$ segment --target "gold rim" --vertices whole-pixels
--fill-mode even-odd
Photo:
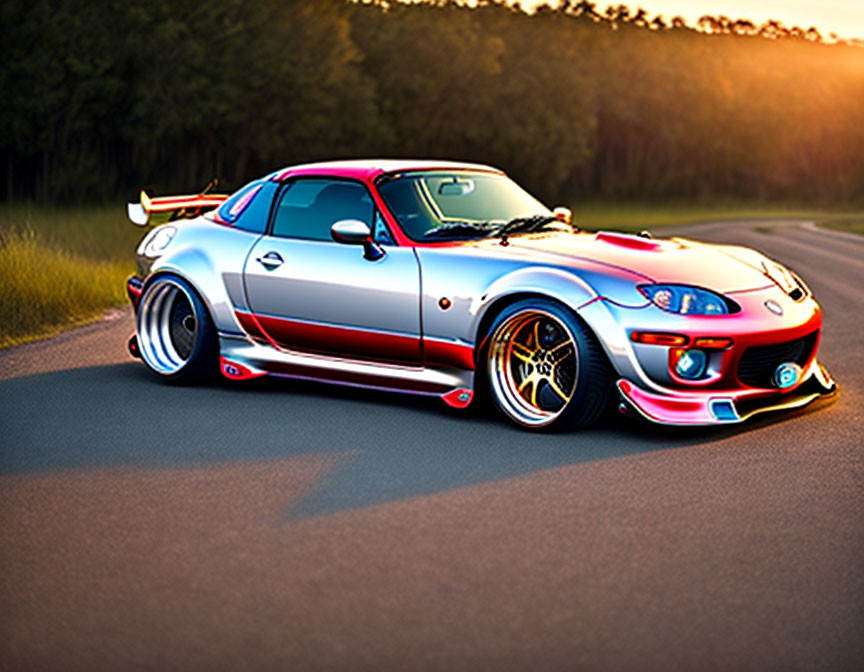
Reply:
[[[574,394],[578,369],[578,352],[574,335],[566,324],[555,316],[542,310],[528,309],[514,315],[497,328],[491,339],[489,354],[489,373],[494,393],[504,411],[518,422],[532,426],[542,426],[555,420],[567,406]]]

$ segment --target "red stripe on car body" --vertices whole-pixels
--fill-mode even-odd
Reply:
[[[270,344],[278,349],[297,350],[319,354],[354,357],[360,359],[392,363],[420,365],[420,337],[374,331],[356,328],[307,322],[272,316],[235,311],[239,322],[250,336],[267,339]]]
[[[423,338],[425,364],[433,366],[440,365],[469,370],[475,370],[474,353],[473,346],[429,338]]]

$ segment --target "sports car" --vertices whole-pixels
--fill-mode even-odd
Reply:
[[[579,231],[566,208],[549,209],[497,169],[483,165],[439,161],[355,160],[292,166],[254,181],[230,196],[208,194],[155,198],[145,193],[127,208],[131,221],[147,226],[152,213],[172,213],[170,219],[148,230],[137,250],[137,273],[126,284],[138,321],[128,349],[159,377],[172,383],[195,383],[217,375],[237,381],[272,375],[437,396],[454,408],[464,408],[484,396],[521,428],[548,430],[589,426],[614,402],[626,414],[668,425],[714,425],[740,422],[760,412],[802,406],[835,390],[835,383],[816,357],[823,315],[808,286],[795,272],[749,248],[640,234]]]

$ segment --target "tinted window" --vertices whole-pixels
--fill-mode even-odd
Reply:
[[[278,184],[269,180],[262,182],[259,190],[233,223],[235,227],[252,232],[263,233],[266,229],[272,202]]]
[[[366,188],[358,183],[344,181],[320,179],[302,179],[289,184],[282,194],[274,218],[273,235],[311,240],[332,241],[330,231],[333,224],[338,221],[348,219],[358,219],[373,227],[374,204]]]
[[[218,209],[216,213],[221,221],[237,228],[252,232],[263,233],[266,229],[273,197],[278,185],[266,178],[254,181],[244,186],[228,198]]]

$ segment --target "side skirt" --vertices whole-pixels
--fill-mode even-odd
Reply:
[[[467,406],[473,396],[474,372],[450,367],[418,367],[361,361],[328,356],[277,350],[269,346],[251,342],[245,338],[222,334],[220,338],[221,368],[223,375],[234,380],[250,379],[268,374],[366,388],[442,397],[450,405],[457,408]]]

